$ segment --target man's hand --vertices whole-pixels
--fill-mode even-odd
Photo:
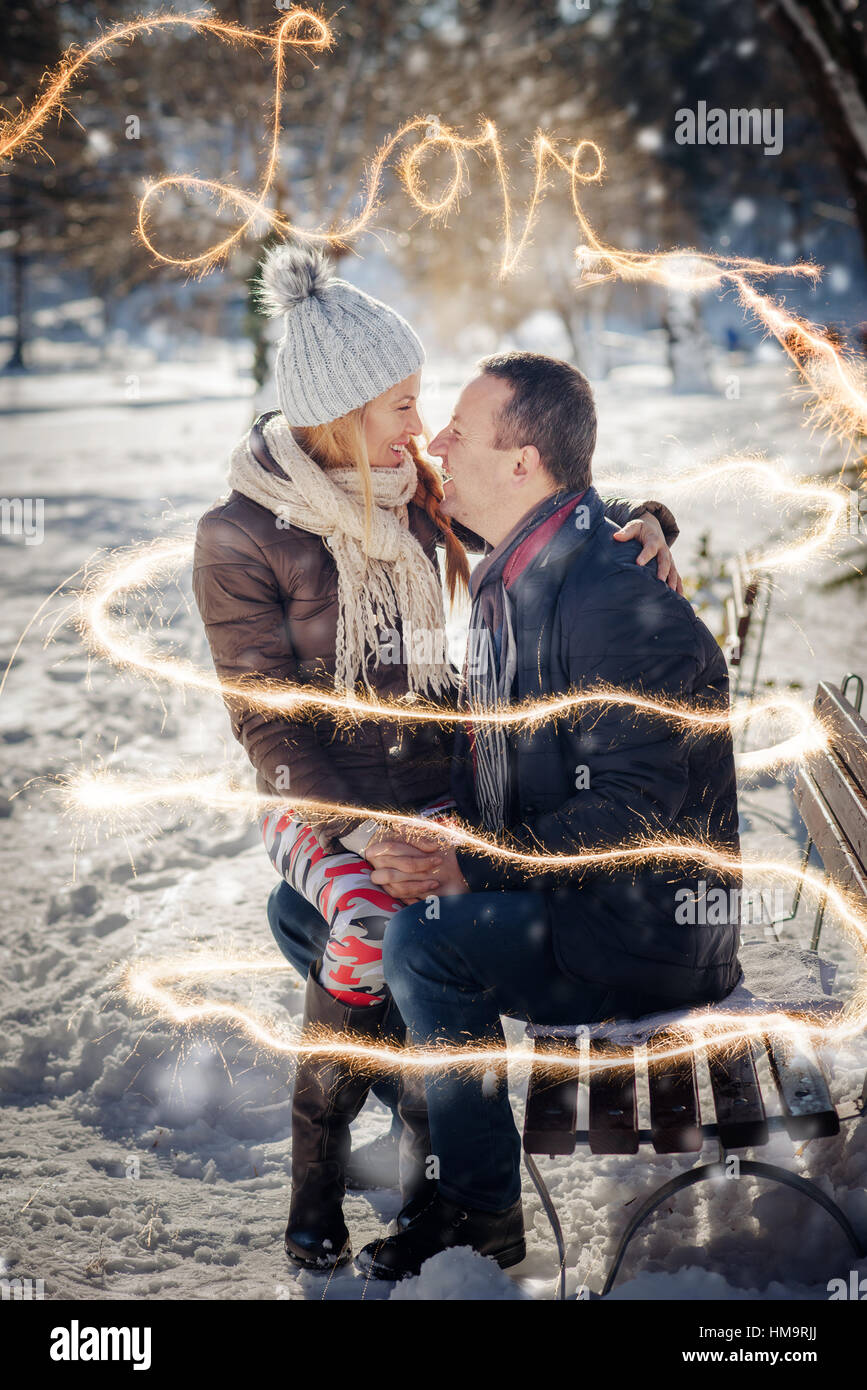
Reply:
[[[371,880],[393,896],[409,904],[433,895],[452,895],[470,892],[469,888],[459,868],[455,851],[435,839],[400,840],[385,830],[376,834],[365,849],[365,857],[373,867]]]
[[[683,587],[670,550],[666,543],[662,529],[656,517],[649,513],[645,513],[641,516],[629,522],[621,529],[613,533],[613,538],[618,541],[640,540],[643,548],[637,558],[636,563],[643,566],[656,557],[657,564],[657,577],[680,594],[683,594]]]

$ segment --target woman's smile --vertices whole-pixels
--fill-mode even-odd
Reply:
[[[385,467],[398,467],[404,460],[407,453],[407,445],[406,441],[400,441],[388,446],[379,465]]]

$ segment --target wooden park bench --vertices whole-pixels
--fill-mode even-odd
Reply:
[[[654,1051],[683,1038],[652,1030],[641,1048],[617,1046],[598,1027],[527,1027],[535,1054],[527,1091],[523,1143],[525,1163],[551,1224],[560,1258],[559,1298],[565,1298],[565,1242],[556,1209],[533,1156],[570,1154],[582,1144],[594,1155],[635,1155],[644,1144],[658,1154],[698,1154],[707,1140],[718,1143],[718,1159],[682,1173],[658,1187],[639,1203],[622,1235],[600,1292],[603,1297],[611,1290],[629,1244],[639,1227],[679,1190],[727,1175],[730,1151],[762,1148],[774,1132],[784,1131],[795,1144],[838,1135],[841,1123],[867,1114],[867,1075],[860,1096],[835,1105],[819,1058],[812,1047],[769,1031],[760,1042],[746,1037],[741,1048],[701,1046],[688,1059],[654,1063]],[[798,772],[794,796],[808,834],[804,865],[814,847],[821,858],[827,881],[846,889],[867,907],[867,724],[843,693],[854,676],[845,678],[843,690],[824,682],[818,686],[814,708],[829,730],[829,749],[811,757],[808,768]],[[838,1224],[858,1258],[867,1256],[867,1249],[840,1208],[814,1182],[777,1165],[738,1157],[737,1173],[791,1187],[822,1207]],[[545,1064],[546,1051],[576,1048],[579,1070],[558,1074]],[[820,903],[809,951],[817,952],[823,911]],[[701,1105],[699,1075],[707,1078],[711,1104]],[[763,1095],[757,1061],[771,1080]],[[649,1126],[639,1127],[639,1101],[649,1116]],[[600,1070],[598,1060],[608,1055],[616,1065]],[[756,951],[786,948],[777,943],[751,947]],[[582,1099],[582,1122],[579,1128],[579,1094]]]

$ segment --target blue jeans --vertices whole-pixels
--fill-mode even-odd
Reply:
[[[332,928],[313,905],[285,881],[281,881],[270,893],[267,904],[268,921],[275,939],[282,953],[306,981],[312,961],[322,958]],[[390,1076],[385,1076],[371,1087],[373,1094],[393,1112],[393,1128],[397,1131],[401,1127],[396,1112],[399,1090],[398,1081]]]
[[[587,1023],[611,1016],[615,996],[608,986],[566,977],[555,960],[546,902],[541,892],[486,892],[439,898],[439,919],[429,920],[424,902],[404,908],[391,919],[384,941],[384,975],[416,1047],[436,1044],[506,1046],[500,1016],[506,1014],[537,1023]],[[520,1198],[520,1142],[509,1100],[505,1066],[478,1077],[465,1069],[429,1073],[426,1081],[432,1148],[439,1161],[439,1186],[446,1198],[470,1208],[501,1212]]]

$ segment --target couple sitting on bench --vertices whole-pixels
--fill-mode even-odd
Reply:
[[[271,926],[284,954],[308,977],[304,1029],[324,1028],[376,1045],[504,1047],[501,1014],[543,1023],[588,1022],[722,1000],[739,979],[739,922],[696,911],[694,925],[682,925],[683,892],[737,887],[737,876],[653,855],[618,865],[539,873],[518,855],[576,855],[668,839],[709,844],[730,859],[738,857],[736,782],[728,730],[696,731],[641,705],[641,695],[725,716],[729,685],[724,654],[685,599],[655,514],[672,540],[677,530],[662,504],[604,503],[590,482],[597,421],[590,386],[571,365],[533,353],[488,358],[461,394],[449,423],[427,448],[443,462],[444,485],[416,445],[422,345],[402,317],[334,277],[317,251],[286,245],[270,253],[263,270],[266,303],[286,319],[276,367],[280,412],[260,419],[232,457],[232,494],[201,519],[193,584],[219,674],[236,680],[243,674],[347,690],[359,675],[380,700],[417,692],[449,707],[453,672],[410,638],[445,629],[435,545],[444,545],[449,593],[468,577],[465,546],[485,554],[472,575],[469,643],[456,708],[489,711],[603,687],[634,693],[640,703],[594,702],[537,723],[407,724],[401,721],[274,717],[232,699],[232,718],[266,794],[427,816],[431,833],[410,843],[382,824],[350,815],[316,820],[290,809],[263,819],[264,842],[283,880],[268,903]],[[465,1244],[509,1267],[524,1258],[518,1137],[503,1067],[402,1072],[399,1083],[341,1059],[299,1058],[293,1103],[292,1201],[284,1245],[291,1261],[305,1268],[329,1268],[351,1257],[342,1210],[353,1121],[371,1087],[399,1112],[403,1207],[393,1234],[360,1252],[358,1266],[375,1278],[406,1278],[441,1249]],[[456,850],[435,828],[451,809],[505,853]],[[384,633],[403,638],[400,661]]]

